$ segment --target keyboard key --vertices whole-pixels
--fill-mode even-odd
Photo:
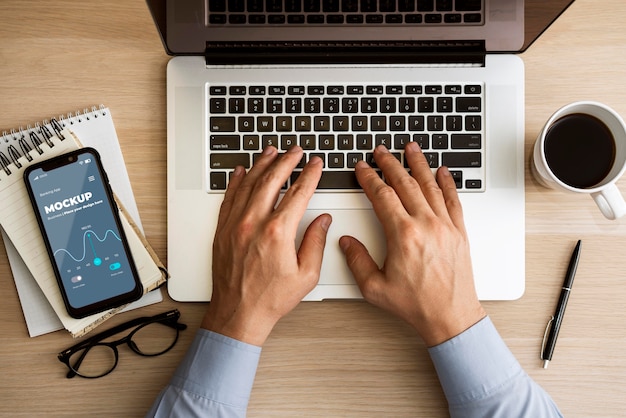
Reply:
[[[285,151],[290,149],[297,144],[297,136],[295,135],[282,135],[281,138],[281,150],[285,150]]]
[[[430,113],[434,112],[434,98],[432,97],[422,97],[418,98],[418,111],[424,113]]]
[[[354,139],[353,135],[345,134],[339,134],[337,140],[338,149],[343,150],[352,150],[354,147]]]
[[[213,132],[235,132],[235,117],[210,117],[210,130]]]
[[[311,120],[310,116],[297,116],[295,120],[295,130],[299,132],[307,132],[311,131],[312,127],[311,126]]]
[[[288,94],[291,95],[303,95],[305,94],[305,90],[304,86],[289,86],[288,89]]]
[[[435,149],[448,149],[448,135],[446,134],[433,134],[432,137],[432,148]]]
[[[278,140],[278,136],[276,135],[263,135],[261,139],[262,143],[262,148],[264,149],[268,147],[268,146],[272,146],[278,149],[279,147]]]
[[[442,15],[440,14],[434,14],[430,13],[425,15],[424,20],[427,23],[433,24],[437,24],[442,22]]]
[[[250,168],[250,159],[249,154],[235,153],[210,153],[210,167],[214,169],[233,169],[238,166],[242,166],[245,168]]]
[[[482,186],[482,181],[478,179],[473,179],[471,180],[466,180],[465,185],[466,188],[469,189],[480,189]]]
[[[210,135],[210,150],[239,150],[240,146],[241,138],[237,135]]]
[[[466,116],[465,119],[465,129],[468,131],[480,131],[482,125],[480,116]]]
[[[456,97],[456,108],[457,112],[481,112],[481,97]]]
[[[482,163],[481,158],[481,152],[443,152],[442,155],[442,165],[449,167],[461,168],[464,167],[481,167]]]
[[[225,95],[226,93],[226,87],[224,86],[210,86],[209,93],[211,95]]]
[[[481,0],[456,0],[455,5],[455,10],[460,11],[480,11],[481,9]]]
[[[316,148],[316,136],[314,135],[300,135],[300,147],[304,150],[315,150]]]
[[[314,131],[319,132],[329,131],[331,127],[330,122],[330,117],[328,116],[315,116],[314,119]]]
[[[323,95],[325,91],[325,90],[324,86],[309,86],[307,89],[308,94],[311,95]]]
[[[251,86],[249,89],[249,94],[252,95],[264,95],[266,94],[266,90],[265,86]]]
[[[366,89],[366,93],[371,95],[378,94],[383,94],[384,90],[383,86],[377,85],[373,85],[371,86],[367,86]]]
[[[446,129],[449,131],[458,131],[462,130],[462,117],[460,116],[447,116],[446,119]]]
[[[334,135],[320,135],[319,138],[319,143],[318,145],[320,150],[334,150],[335,148],[335,139]]]
[[[211,172],[210,175],[210,189],[213,190],[226,190],[226,172]]]
[[[258,150],[260,149],[260,145],[259,136],[257,135],[244,135],[243,144],[245,145],[243,146],[244,150]]]
[[[481,149],[482,142],[480,134],[451,134],[451,149]]]
[[[245,95],[246,93],[246,87],[244,86],[230,86],[229,89],[229,94],[232,95]]]
[[[211,98],[210,101],[210,113],[215,114],[221,114],[226,113],[226,99],[222,98],[216,99],[218,98]]]
[[[434,9],[434,0],[417,0],[417,10],[420,11],[424,12],[433,11]]]
[[[462,187],[463,175],[462,171],[454,170],[450,170],[450,173],[454,181],[455,181],[456,187],[458,189]]]
[[[328,167],[331,168],[344,168],[344,154],[342,153],[330,153],[328,156]]]
[[[362,153],[348,153],[347,156],[347,167],[350,168],[355,168],[358,161],[363,160],[364,157]]]
[[[482,90],[482,89],[481,85],[466,85],[464,89],[466,95],[467,94],[481,94]]]
[[[394,149],[399,150],[403,150],[408,142],[410,142],[410,135],[406,134],[397,134],[395,135],[394,136],[394,144],[393,142]]]
[[[239,117],[238,120],[238,128],[240,132],[250,132],[254,131],[254,118],[252,117]]]
[[[431,168],[438,168],[439,166],[439,154],[435,152],[425,152],[424,155],[429,164],[430,169]]]
[[[323,171],[317,189],[361,189],[356,177],[354,170],[349,171]],[[291,183],[295,182],[301,172],[294,172],[291,176]]]

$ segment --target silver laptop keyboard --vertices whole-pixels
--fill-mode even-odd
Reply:
[[[210,25],[240,25],[244,24],[261,25],[298,25],[309,24],[354,25],[371,24],[378,25],[409,24],[444,25],[448,24],[461,25],[479,25],[483,23],[483,0],[312,0],[212,0],[208,2],[208,13],[207,20]]]
[[[251,167],[264,147],[273,146],[284,152],[296,144],[304,149],[303,159],[285,185],[286,188],[296,179],[307,161],[314,156],[319,156],[324,162],[324,170],[317,190],[332,191],[360,190],[353,169],[359,160],[366,160],[374,169],[373,148],[383,144],[408,169],[404,156],[404,147],[410,140],[419,143],[433,170],[442,165],[449,167],[460,192],[481,192],[485,189],[484,88],[482,84],[447,83],[437,84],[399,84],[353,85],[323,84],[309,85],[304,83],[295,85],[207,85],[208,133],[208,192],[221,193],[227,188],[229,176],[236,166]]]

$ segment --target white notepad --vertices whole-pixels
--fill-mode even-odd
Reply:
[[[3,198],[0,204],[0,220],[3,225],[2,233],[29,332],[32,337],[66,327],[75,337],[83,334],[110,316],[112,312],[79,320],[69,317],[63,305],[56,281],[51,273],[49,261],[23,185],[22,173],[25,166],[36,161],[46,159],[78,147],[67,132],[63,132],[68,139],[61,141],[54,137],[48,139],[55,147],[48,146],[41,130],[42,125],[51,134],[56,134],[51,123],[44,122],[34,128],[15,130],[0,137],[0,159],[4,156],[0,163],[0,194]],[[127,213],[140,230],[141,228],[139,216],[113,122],[108,108],[102,108],[60,118],[56,129],[63,127],[69,130],[79,138],[82,144],[96,148],[100,153],[112,187]],[[151,288],[161,281],[161,273],[137,234],[131,233],[132,229],[122,216],[129,239],[135,259],[144,260],[137,263],[144,287]],[[126,310],[162,301],[161,294],[159,290],[146,294],[141,300],[129,305]],[[28,162],[25,156],[15,164],[16,151],[25,155],[26,147],[33,144],[33,131],[40,141],[41,156],[35,146],[28,154],[34,159]],[[19,255],[26,248],[30,249],[26,261]],[[23,225],[31,225],[26,233],[16,222]],[[4,199],[7,192],[11,199]],[[37,244],[26,244],[30,240]],[[38,273],[35,278],[31,271]],[[19,253],[14,243],[18,243]]]

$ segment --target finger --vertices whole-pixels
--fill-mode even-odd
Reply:
[[[232,215],[238,219],[247,206],[252,192],[255,188],[259,177],[270,167],[277,157],[278,153],[276,147],[268,146],[263,151],[260,157],[255,162],[253,166],[244,177],[233,196],[233,202],[231,208]]]
[[[389,236],[394,233],[394,221],[398,220],[405,216],[409,216],[398,196],[391,186],[387,185],[371,167],[363,161],[359,161],[355,168],[355,173],[358,181],[370,202],[377,217],[383,226],[386,235]]]
[[[339,241],[339,245],[343,252],[348,266],[364,298],[370,302],[379,300],[380,296],[380,285],[385,279],[383,274],[363,244],[355,238],[348,236],[342,236]]]
[[[424,196],[433,212],[438,216],[442,216],[447,215],[447,209],[444,200],[442,196],[442,192],[433,174],[429,164],[417,143],[409,142],[405,148],[405,157],[411,170],[411,174],[416,180],[420,187],[421,193]]]
[[[274,215],[283,218],[282,222],[287,226],[291,228],[291,232],[295,233],[298,224],[302,218],[310,200],[315,191],[321,177],[323,165],[320,158],[315,157],[308,162],[296,180],[287,191],[285,195],[275,210]]]
[[[302,158],[302,148],[295,146],[279,156],[256,180],[254,188],[251,192],[248,200],[247,209],[253,211],[261,216],[265,216],[273,211],[281,189],[295,168]]]
[[[221,229],[232,212],[232,206],[234,202],[237,191],[245,175],[245,169],[241,166],[237,166],[234,171],[229,181],[228,187],[225,193],[223,202],[220,207],[217,225],[217,232]]]
[[[328,214],[322,214],[315,219],[308,227],[305,232],[302,242],[298,251],[298,257],[301,271],[309,273],[315,273],[316,283],[319,279],[319,275],[321,268],[328,230],[332,221],[332,217]]]
[[[437,174],[437,181],[442,191],[446,207],[450,218],[455,226],[465,234],[466,232],[464,222],[463,212],[457,189],[456,184],[447,167],[443,166],[438,169]]]
[[[383,173],[386,181],[394,190],[398,196],[404,207],[410,215],[415,215],[426,202],[419,190],[419,186],[416,181],[407,171],[402,165],[398,159],[391,154],[385,146],[378,146],[374,151],[374,156],[376,163]]]

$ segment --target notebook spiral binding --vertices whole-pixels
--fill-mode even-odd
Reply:
[[[28,125],[25,130],[21,125],[18,129],[4,130],[0,136],[0,170],[4,171],[7,175],[11,175],[11,164],[18,169],[22,168],[23,164],[19,161],[24,157],[29,162],[33,160],[31,153],[34,149],[41,156],[45,151],[45,146],[52,149],[55,145],[52,139],[56,135],[62,142],[65,138],[61,131],[65,128],[70,127],[75,124],[80,124],[95,118],[106,115],[106,107],[102,104],[99,106],[92,106],[91,109],[85,108],[82,112],[79,110],[74,113],[69,112],[65,115],[35,123],[34,127]]]

